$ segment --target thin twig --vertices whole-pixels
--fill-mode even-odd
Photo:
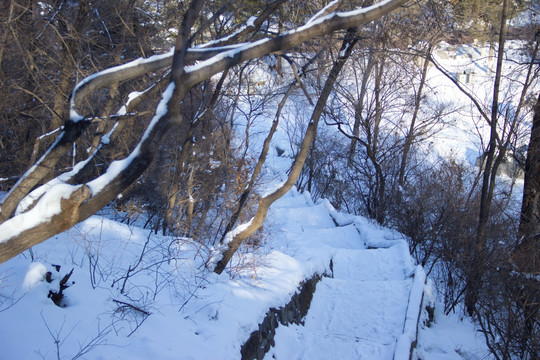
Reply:
[[[119,300],[113,299],[114,302],[128,307],[134,310],[142,313],[147,316],[151,315],[151,313],[136,306],[129,303],[124,302]]]

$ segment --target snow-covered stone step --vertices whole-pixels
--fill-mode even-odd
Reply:
[[[303,326],[279,327],[275,338],[276,347],[267,354],[266,359],[389,359],[393,357],[396,341],[403,331],[404,321],[412,279],[388,281],[355,281],[326,278],[319,283]]]
[[[340,279],[363,280],[402,280],[408,278],[413,274],[414,268],[406,244],[399,243],[389,248],[384,248],[357,250],[346,249],[336,251],[333,257],[333,272],[334,278]]]
[[[354,225],[350,225],[342,227],[335,227],[318,229],[314,229],[310,227],[304,227],[301,223],[300,226],[292,230],[288,228],[282,228],[280,235],[285,237],[291,241],[303,240],[302,247],[319,247],[323,246],[335,248],[350,249],[361,249],[365,248],[364,244]]]
[[[326,229],[320,229],[316,230],[318,235],[315,239],[317,240],[311,242],[316,246],[323,245],[338,249],[364,249],[365,247],[364,243],[355,226],[351,224],[346,226],[337,227]]]
[[[286,228],[290,231],[302,231],[306,229],[316,229],[337,227],[332,218],[323,204],[318,205],[301,207],[284,207],[286,208],[274,207],[271,208],[272,218],[279,219],[280,223],[276,225]]]
[[[286,194],[281,198],[276,201],[272,206],[272,208],[291,208],[312,206],[313,202],[308,194],[304,194],[298,193],[294,188]]]

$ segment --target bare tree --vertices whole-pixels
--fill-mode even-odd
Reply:
[[[540,325],[539,321],[540,307],[540,282],[538,278],[540,271],[540,149],[540,95],[536,103],[525,168],[525,179],[520,224],[519,222],[518,241],[512,252],[512,263],[517,271],[515,275],[511,277],[513,284],[512,288],[517,294],[515,302],[521,311],[517,321],[522,324],[522,328],[518,336],[520,344],[520,353],[522,357],[531,356],[531,358],[540,351]]]
[[[486,257],[490,250],[486,246],[488,239],[487,234],[493,209],[498,170],[508,154],[511,150],[512,143],[516,138],[525,105],[528,92],[535,77],[533,66],[538,53],[537,38],[531,52],[531,60],[528,64],[524,81],[520,81],[519,97],[515,106],[516,111],[509,111],[508,107],[502,106],[504,87],[503,81],[504,79],[503,70],[507,29],[507,22],[512,4],[505,0],[500,7],[488,8],[490,15],[495,10],[499,11],[498,23],[494,27],[498,36],[497,43],[496,65],[491,100],[488,105],[484,103],[468,88],[445,69],[430,55],[429,59],[436,68],[452,81],[459,90],[469,98],[482,119],[487,125],[489,129],[489,136],[479,179],[480,185],[480,202],[478,212],[478,222],[473,242],[471,243],[470,250],[471,255],[467,265],[466,290],[464,294],[466,307],[469,314],[474,314],[475,305],[478,300],[478,291],[482,285],[482,280],[488,261]],[[472,3],[481,4],[478,2],[472,1]],[[505,99],[510,103],[512,100]]]

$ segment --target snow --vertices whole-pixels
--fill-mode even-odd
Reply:
[[[379,228],[368,227],[359,232],[353,221],[349,225],[335,226],[337,212],[325,201],[310,205],[299,193],[296,197],[280,200],[273,209],[281,214],[284,224],[280,224],[290,249],[294,249],[297,258],[306,258],[324,265],[332,259],[333,267],[332,277],[323,279],[318,285],[304,325],[279,326],[276,335],[276,346],[267,354],[266,359],[320,359],[339,358],[392,359],[396,350],[396,342],[404,327],[412,282],[411,273],[414,269],[406,244],[402,241],[385,240],[384,236],[391,236],[391,232],[385,233],[380,240],[386,247],[373,249],[365,246],[370,237],[380,238]],[[356,220],[343,214],[341,220]],[[297,199],[295,205],[291,204],[292,199]],[[303,201],[303,208],[297,205]]]
[[[57,358],[55,341],[59,341],[61,357],[72,357],[87,349],[89,358],[170,359],[220,359],[239,358],[240,347],[271,307],[277,308],[287,303],[301,281],[315,273],[332,275],[319,283],[304,325],[278,326],[276,345],[265,358],[288,359],[318,359],[341,358],[391,359],[403,352],[397,344],[401,341],[408,354],[410,334],[417,317],[409,309],[419,309],[418,295],[423,290],[423,280],[408,253],[406,244],[393,232],[375,225],[364,218],[339,213],[325,200],[314,203],[309,196],[293,189],[271,207],[265,229],[266,237],[271,239],[266,255],[242,255],[248,259],[233,258],[233,278],[207,273],[201,265],[206,256],[191,239],[177,239],[155,235],[146,230],[94,216],[71,230],[34,247],[34,256],[39,262],[30,263],[26,256],[20,256],[0,266],[0,273],[13,273],[11,288],[19,286],[29,292],[4,312],[0,303],[0,348],[5,359]],[[128,281],[126,295],[120,294],[118,281],[111,286],[134,263],[147,239],[151,239],[153,248],[161,244],[175,244],[180,251],[178,259],[161,268],[135,275]],[[47,298],[47,294],[71,268],[75,269],[71,280],[76,282],[65,291],[68,306],[60,309]],[[426,344],[418,350],[426,356],[436,353],[431,331],[445,331],[435,324],[431,329],[421,332]],[[148,316],[120,307],[113,300],[128,302],[149,312]],[[51,285],[41,281],[45,270],[53,272],[54,281]],[[153,297],[157,284],[167,281],[167,285]],[[91,259],[100,258],[101,266],[93,269]],[[459,324],[452,328],[455,333],[463,331]],[[51,264],[63,264],[58,273]],[[0,292],[5,294],[10,287],[3,287]]]
[[[248,27],[252,27],[254,26],[254,22],[258,19],[257,18],[256,16],[251,16],[251,18],[250,16],[246,22],[246,26]]]
[[[211,248],[210,256],[207,264],[207,268],[212,271],[214,270],[218,262],[223,258],[223,254],[226,250],[229,244],[234,238],[236,236],[250,227],[252,223],[253,218],[246,222],[238,225],[226,234],[222,244],[216,246]]]
[[[469,359],[473,360],[492,359],[484,342],[483,336],[475,327],[469,318],[462,317],[455,314],[445,315],[441,310],[442,306],[435,307],[435,321],[428,327],[424,326],[420,328],[419,335],[419,345],[415,352],[417,358],[425,360],[456,360]]]
[[[239,351],[239,347],[262,318],[269,307],[281,305],[285,303],[301,280],[311,272],[310,268],[284,253],[272,251],[265,258],[265,266],[258,268],[256,279],[251,279],[251,270],[240,274],[237,281],[205,273],[204,287],[193,284],[189,273],[200,271],[186,259],[183,265],[170,266],[163,271],[173,271],[177,268],[176,276],[183,277],[193,288],[180,288],[181,284],[177,284],[179,293],[164,291],[160,296],[159,308],[154,305],[146,307],[152,314],[130,338],[125,338],[131,329],[124,328],[129,325],[116,320],[118,335],[107,334],[107,343],[116,345],[95,348],[92,353],[92,358],[111,358],[115,356],[134,359],[144,359],[151,355],[161,359],[172,359],[183,353],[182,358],[210,358],[218,348],[225,358],[234,358]],[[115,270],[127,257],[132,259],[149,233],[94,216],[73,230],[36,247],[33,251],[43,264],[67,263],[66,268],[60,272],[59,277],[69,270],[68,266],[76,266],[73,278],[76,283],[66,290],[70,305],[63,309],[57,308],[46,296],[50,288],[44,284],[39,284],[11,310],[0,313],[2,333],[7,334],[3,325],[18,324],[17,317],[24,323],[35,325],[30,330],[16,327],[8,336],[1,336],[0,347],[7,358],[33,358],[35,351],[51,356],[54,352],[54,344],[45,328],[51,327],[53,334],[59,333],[61,339],[68,339],[63,344],[62,351],[71,356],[79,350],[77,338],[83,344],[90,334],[97,333],[98,318],[103,328],[110,325],[114,307],[111,298],[118,299],[120,295],[116,289],[110,289],[111,274],[101,274],[102,282],[94,290],[89,284],[88,262],[86,253],[91,251],[92,242],[100,242],[99,256]],[[7,264],[9,268],[23,267],[26,260],[20,256]],[[32,346],[22,349],[19,342],[13,339],[32,338]],[[191,258],[190,251],[191,244],[182,244],[187,258]],[[193,300],[184,304],[185,298],[191,291],[195,294]],[[156,242],[164,241],[168,243],[171,239],[157,237]],[[67,247],[71,252],[54,251]],[[146,286],[152,286],[150,275]],[[207,346],[210,338],[214,346]],[[78,245],[74,244],[69,238],[75,239]],[[144,300],[137,304],[144,307]],[[6,271],[4,264],[0,271]]]
[[[36,286],[39,282],[43,280],[47,271],[45,265],[39,262],[34,262],[29,265],[28,270],[23,281],[23,285],[22,286],[25,291],[29,291]]]
[[[93,196],[97,194],[123,171],[136,157],[140,155],[140,149],[142,144],[153,130],[158,121],[160,121],[166,113],[168,104],[173,94],[175,87],[174,82],[171,81],[163,93],[154,115],[140,141],[130,155],[124,159],[115,161],[110,164],[106,172],[102,175],[91,181],[87,184],[90,188]]]
[[[231,58],[243,51],[256,48],[273,40],[269,38],[265,38],[245,44],[240,44],[231,50],[220,53],[208,59],[186,67],[185,68],[185,73],[194,73],[204,68],[212,66],[229,57]],[[292,34],[304,32],[329,20],[334,17],[349,18],[358,16],[385,6],[396,0],[385,0],[381,2],[365,8],[359,8],[353,11],[334,13],[315,19],[310,20],[306,24],[288,32],[283,33],[282,38]],[[238,31],[228,36],[231,37],[242,31],[246,27],[241,27]],[[199,46],[200,50],[204,48],[204,46]],[[229,38],[227,37],[223,39],[225,40]],[[224,40],[219,40],[217,41],[220,42]]]
[[[56,133],[61,131],[65,127],[61,126],[49,132],[38,137],[39,140],[41,140],[50,136],[54,135]]]
[[[337,16],[344,19],[349,18],[353,18],[358,16],[380,8],[385,6],[397,0],[385,0],[376,4],[366,7],[361,7],[354,10],[343,12],[333,12],[324,16],[316,17],[320,14],[314,16],[304,25],[288,32],[285,34],[291,34],[301,32],[321,24]],[[325,10],[334,4],[330,3],[322,10],[327,11]]]
[[[215,45],[222,43],[234,38],[235,37],[244,31],[248,28],[254,26],[254,22],[257,18],[256,16],[252,16],[247,19],[247,20],[245,24],[241,26],[235,31],[229,35],[226,36],[215,40],[209,41],[203,44],[197,46],[195,49],[204,49],[210,47],[214,47],[214,49],[216,49]]]
[[[254,48],[272,40],[268,38],[264,38],[253,42],[244,44],[240,44],[240,46],[236,46],[231,50],[226,51],[212,57],[206,60],[201,61],[193,65],[187,66],[185,68],[185,73],[193,73],[217,63],[224,59],[228,58],[232,58],[240,52],[252,48]]]
[[[320,17],[328,11],[328,9],[329,9],[339,3],[340,0],[334,0],[330,2],[318,12],[308,20],[306,24],[309,24]]]
[[[35,170],[50,153],[55,145],[59,143],[63,137],[63,133],[61,133],[53,143],[41,157],[40,159],[25,172],[13,186],[12,188],[6,197],[13,191],[17,188],[23,179],[25,178]],[[1,211],[1,204],[0,202],[0,213]]]
[[[347,50],[349,49],[350,45],[351,44],[347,43],[344,49],[340,51],[339,55],[342,59],[345,55]]]
[[[398,339],[396,346],[395,356],[394,359],[405,360],[410,358],[411,343],[413,343],[416,339],[416,335],[421,309],[422,311],[422,301],[424,290],[424,286],[426,278],[425,272],[421,266],[416,266],[413,283],[411,287],[403,333]]]
[[[75,107],[74,98],[75,98],[74,94],[82,87],[99,77],[105,76],[113,73],[122,71],[127,69],[134,68],[140,65],[154,62],[173,57],[174,52],[174,48],[171,48],[167,53],[155,55],[151,56],[147,58],[139,58],[124,64],[112,67],[99,72],[93,74],[85,78],[76,85],[72,93],[71,99],[70,110],[70,120],[76,122],[84,118],[76,112]]]
[[[61,209],[61,199],[68,199],[72,193],[80,187],[62,183],[68,178],[79,171],[90,159],[87,160],[79,163],[70,171],[52,180],[48,183],[37,188],[24,198],[19,205],[16,216],[0,224],[0,243],[5,242],[24,231],[32,228],[47,221],[55,215],[60,213]],[[162,98],[150,123],[138,144],[129,156],[122,160],[112,162],[104,174],[91,181],[87,184],[94,196],[100,192],[118,176],[136,157],[140,155],[140,149],[141,145],[153,129],[156,124],[166,113],[167,109],[167,105],[171,98],[175,88],[174,83],[170,83],[162,95]],[[29,211],[26,211],[36,200],[37,200],[36,206]],[[60,141],[62,136],[59,136],[56,142]],[[37,164],[26,172],[29,173]]]
[[[57,358],[55,341],[59,341],[60,358],[70,358],[85,350],[90,350],[85,358],[98,359],[122,358],[137,359],[157,358],[162,359],[239,359],[240,348],[271,307],[278,308],[286,304],[301,282],[316,273],[331,275],[320,282],[305,320],[305,325],[278,326],[275,346],[266,357],[280,359],[318,359],[343,358],[392,359],[409,320],[416,321],[409,309],[419,308],[417,297],[424,285],[403,241],[393,232],[375,225],[366,219],[336,212],[327,201],[313,202],[309,195],[293,189],[271,207],[265,227],[266,251],[261,254],[241,254],[233,258],[229,276],[210,273],[204,268],[204,261],[210,254],[190,239],[160,236],[134,226],[129,226],[98,216],[93,216],[76,227],[33,248],[33,263],[25,256],[19,256],[0,266],[0,274],[11,274],[8,282],[2,282],[0,294],[27,292],[5,310],[0,299],[0,348],[5,359]],[[67,307],[56,307],[47,296],[50,291],[58,291],[59,280],[73,268],[74,272],[65,291]],[[126,270],[135,263],[146,241],[151,241],[146,249],[157,249],[147,254],[149,258],[127,282],[123,295],[120,290]],[[159,261],[159,244],[170,244],[179,251],[173,260],[151,269],[150,264]],[[150,316],[121,306],[112,300],[124,301],[148,312]],[[53,273],[53,283],[41,281],[46,271]],[[382,247],[366,246],[373,240]],[[407,332],[404,348],[410,345]],[[421,334],[429,341],[430,332]],[[420,348],[425,354],[434,349]],[[59,272],[52,264],[62,265]],[[98,258],[100,266],[92,266]]]

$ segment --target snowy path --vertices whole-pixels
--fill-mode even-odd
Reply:
[[[370,236],[382,236],[374,225],[362,226],[362,236],[353,224],[337,227],[329,214],[328,206],[323,203],[315,205],[301,195],[297,194],[278,202],[272,211],[287,213],[276,218],[286,219],[281,225],[289,242],[296,245],[301,253],[294,256],[312,259],[323,250],[332,255],[333,277],[324,278],[317,286],[304,326],[294,325],[277,327],[276,347],[270,350],[264,359],[393,359],[397,340],[403,332],[414,268],[405,242],[380,239],[375,243],[389,246],[385,248],[367,249],[365,244]]]

